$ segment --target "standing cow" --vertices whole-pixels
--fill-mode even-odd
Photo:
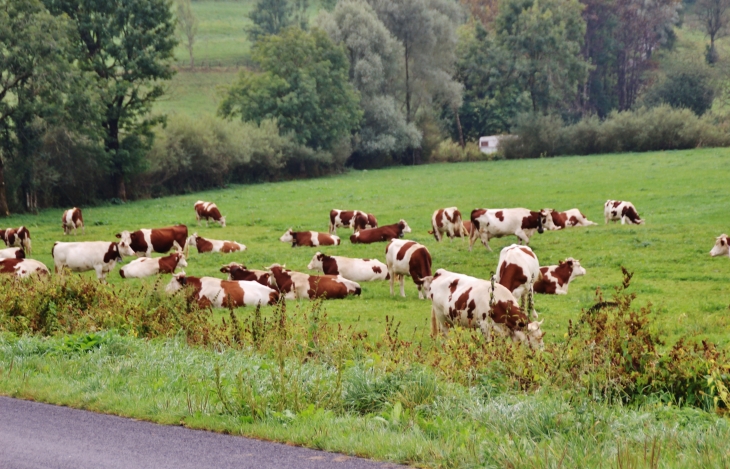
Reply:
[[[496,282],[505,287],[517,298],[521,299],[525,309],[528,307],[529,297],[533,292],[534,283],[541,278],[541,273],[539,263],[537,257],[529,247],[513,244],[513,245],[503,248],[500,254],[497,271],[495,278]],[[536,314],[533,309],[533,314]]]
[[[579,209],[575,208],[566,211],[560,212],[549,209],[543,209],[546,211],[550,211],[552,218],[553,225],[552,230],[559,230],[567,227],[584,226],[590,226],[597,225],[596,223],[589,220],[587,218]]]
[[[182,252],[187,256],[188,251],[186,245],[188,234],[188,228],[184,225],[177,225],[177,226],[153,229],[141,229],[133,232],[125,231],[116,234],[116,237],[120,239],[120,243],[127,245],[140,257],[151,257],[152,252],[163,253],[167,253],[173,248],[177,251]]]
[[[0,231],[0,236],[8,247],[22,247],[27,255],[31,255],[31,238],[29,230],[26,227],[22,226],[16,229],[10,228]]]
[[[644,224],[644,220],[640,218],[636,209],[632,203],[627,201],[609,200],[604,204],[604,211],[605,225],[610,221],[616,221],[620,220],[622,225],[625,224]]]
[[[559,261],[559,265],[555,266],[540,267],[541,279],[534,283],[534,292],[544,294],[567,294],[569,283],[578,276],[585,276],[586,270],[581,266],[579,261],[570,257],[566,259]]]
[[[332,234],[336,233],[337,228],[343,227],[350,228],[357,232],[363,229],[378,228],[377,220],[374,215],[362,211],[356,210],[349,211],[336,209],[331,209],[330,214],[329,233]]]
[[[390,293],[394,296],[394,281],[399,275],[401,297],[405,297],[404,284],[405,283],[404,276],[407,275],[411,277],[418,288],[419,294],[419,299],[424,299],[423,284],[423,279],[432,275],[431,272],[432,261],[430,253],[426,247],[416,242],[407,240],[393,239],[386,248],[386,263],[390,280]]]
[[[85,232],[85,228],[81,210],[76,207],[74,207],[65,211],[62,216],[62,226],[64,233],[64,235],[68,235],[72,229],[75,237],[77,228],[82,228],[82,234],[86,233]]]
[[[318,251],[313,257],[307,268],[311,270],[315,270],[320,271],[327,275],[340,275],[349,280],[357,282],[385,280],[389,280],[387,266],[376,259],[360,259],[337,256],[329,256]]]
[[[341,241],[339,237],[335,235],[313,231],[294,232],[290,227],[280,238],[280,242],[291,243],[293,247],[299,247],[303,246],[308,247],[340,245]]]
[[[447,234],[452,242],[454,237],[462,237],[466,232],[462,220],[462,215],[456,206],[443,209],[438,209],[433,213],[431,222],[433,231],[431,232],[438,243],[442,240],[443,234]]]
[[[120,269],[120,276],[123,278],[142,278],[159,274],[164,273],[174,274],[175,270],[179,267],[186,267],[187,263],[182,253],[176,252],[164,257],[156,258],[152,258],[144,257],[136,259]]]
[[[201,219],[206,220],[206,226],[208,226],[208,222],[212,220],[215,223],[219,223],[222,227],[226,227],[226,217],[222,216],[218,208],[215,203],[205,202],[200,200],[195,203],[194,207],[196,214],[196,219],[199,227]]]
[[[378,242],[383,242],[398,238],[402,238],[405,233],[410,233],[411,229],[405,221],[402,218],[398,223],[371,229],[362,230],[350,236],[350,241],[354,244],[368,244]]]
[[[99,241],[95,242],[56,242],[51,250],[54,261],[56,273],[62,273],[64,267],[68,267],[71,271],[80,272],[95,270],[98,280],[105,280],[106,274],[113,269],[117,261],[121,261],[123,255],[132,257],[135,253],[126,241],[112,242]]]
[[[489,239],[513,235],[517,237],[520,243],[528,244],[535,232],[542,234],[545,229],[550,230],[554,227],[550,208],[539,211],[533,211],[523,208],[512,208],[510,209],[476,209],[471,212],[471,219],[473,230],[470,239],[470,252],[478,236],[489,251],[493,251],[489,245]]]
[[[351,295],[361,295],[361,289],[360,285],[341,276],[326,275],[318,276],[310,275],[285,269],[283,265],[274,264],[268,268],[271,275],[270,280],[270,285],[278,290],[287,299],[314,299],[318,298],[331,299],[341,299]]]
[[[726,256],[730,257],[730,239],[727,234],[723,234],[716,238],[715,246],[713,248],[710,252],[711,257]]]

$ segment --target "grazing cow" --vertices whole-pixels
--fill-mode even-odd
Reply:
[[[432,299],[431,334],[434,338],[440,330],[445,337],[449,328],[457,324],[463,327],[480,328],[486,339],[490,341],[492,328],[503,336],[510,336],[514,341],[525,343],[532,347],[543,348],[543,333],[540,328],[541,322],[529,322],[528,318],[520,309],[514,296],[503,286],[473,277],[438,269],[433,277],[424,278],[424,289],[428,298]]]
[[[0,249],[0,259],[10,259],[8,258],[22,259],[26,257],[23,249],[15,247],[13,248]]]
[[[588,226],[597,225],[597,223],[588,220],[586,216],[578,209],[574,208],[563,212],[559,212],[549,209],[544,209],[551,212],[553,225],[552,230],[559,230],[567,227],[582,226]]]
[[[73,230],[74,237],[76,235],[76,231],[79,226],[82,230],[82,234],[85,233],[85,228],[81,210],[76,207],[74,207],[65,211],[62,216],[62,227],[65,235],[67,235]]]
[[[568,258],[563,261],[559,261],[559,265],[555,266],[540,267],[542,278],[534,284],[534,292],[544,294],[567,294],[569,283],[576,277],[585,275],[586,271],[580,264],[578,260],[572,258]]]
[[[18,278],[27,278],[33,275],[50,275],[49,269],[42,263],[36,260],[32,259],[5,258],[7,259],[0,259],[0,274],[10,274],[14,275]]]
[[[279,293],[274,289],[253,281],[229,281],[211,277],[199,277],[187,276],[184,271],[174,275],[165,289],[167,293],[173,293],[188,285],[193,288],[194,295],[202,308],[210,306],[218,308],[249,306],[272,305],[279,301]]]
[[[320,271],[327,275],[340,275],[349,280],[357,282],[385,280],[389,280],[387,266],[376,259],[360,259],[336,256],[329,256],[318,251],[313,257],[307,268],[311,270],[315,270]]]
[[[152,252],[162,253],[165,254],[174,248],[178,252],[182,251],[187,257],[187,250],[186,241],[188,237],[188,228],[184,225],[177,225],[177,226],[153,229],[142,229],[132,232],[126,231],[116,234],[116,237],[120,239],[120,243],[124,243],[130,246],[137,256],[142,257],[151,257]]]
[[[293,247],[303,246],[308,247],[340,245],[341,241],[339,237],[335,235],[313,231],[294,232],[290,227],[280,238],[280,242],[291,243]]]
[[[281,294],[287,299],[313,299],[317,298],[334,299],[341,299],[351,295],[361,295],[361,289],[360,285],[341,276],[327,275],[317,276],[291,271],[278,264],[274,264],[268,268],[271,274],[270,281],[271,286],[278,289]]]
[[[150,258],[144,257],[136,259],[120,269],[120,274],[122,278],[142,278],[163,273],[174,274],[175,269],[179,267],[186,267],[187,263],[182,253],[176,252],[164,257],[156,258]]]
[[[455,236],[461,237],[465,232],[460,211],[455,207],[448,207],[450,208],[440,209],[435,211],[432,216],[432,225],[433,231],[428,233],[432,233],[437,242],[440,242],[444,233],[448,234],[451,242]]]
[[[386,262],[390,279],[390,293],[394,296],[394,282],[397,275],[400,282],[400,288],[401,296],[405,298],[404,283],[405,283],[404,276],[407,275],[411,277],[418,288],[419,294],[419,299],[424,299],[423,287],[423,278],[432,276],[431,271],[432,261],[430,253],[426,247],[413,241],[405,240],[393,239],[386,248]]]
[[[62,273],[64,267],[68,267],[71,271],[80,272],[95,270],[98,279],[104,280],[107,273],[113,269],[117,261],[121,261],[123,255],[132,257],[135,253],[126,241],[113,242],[97,241],[95,242],[55,242],[52,251],[56,273]]]
[[[235,262],[232,262],[221,267],[220,272],[229,274],[227,280],[246,281],[254,281],[266,286],[269,286],[269,280],[270,276],[269,272],[260,270],[248,270],[246,266]]]
[[[222,216],[218,208],[215,203],[205,202],[200,200],[195,203],[194,207],[196,214],[196,219],[199,227],[201,219],[206,220],[206,227],[208,223],[211,219],[214,223],[219,223],[222,227],[226,227],[226,217]]]
[[[10,228],[0,231],[0,235],[8,247],[22,247],[29,256],[32,253],[31,248],[31,239],[29,231],[26,227],[22,226],[16,229]]]
[[[188,238],[186,244],[190,246],[196,246],[199,253],[217,252],[228,253],[247,250],[246,246],[237,242],[225,240],[217,240],[202,238],[196,233]]]
[[[726,256],[730,257],[730,239],[727,234],[723,234],[716,238],[715,246],[713,248],[710,252],[711,257]]]
[[[627,201],[609,200],[604,204],[604,211],[605,225],[610,221],[616,221],[620,220],[622,225],[625,224],[644,224],[644,220],[640,218],[636,209],[632,203]]]
[[[513,235],[519,239],[520,244],[528,244],[535,231],[542,234],[545,229],[552,230],[553,224],[550,208],[539,211],[533,211],[523,208],[512,208],[510,209],[474,209],[471,214],[471,221],[474,228],[470,237],[470,252],[478,236],[489,251],[493,251],[489,245],[489,239]]]
[[[402,238],[404,233],[410,233],[411,229],[405,221],[401,219],[398,223],[371,229],[362,230],[350,236],[350,241],[354,244],[368,244],[376,242],[383,242],[398,238]]]
[[[502,249],[499,258],[496,276],[495,277],[496,282],[505,287],[517,298],[521,299],[526,309],[528,297],[533,291],[533,284],[541,278],[539,262],[533,251],[528,247],[514,244]],[[536,314],[533,309],[533,314]]]
[[[352,228],[356,232],[362,229],[378,228],[377,220],[374,215],[358,210],[348,211],[333,209],[330,212],[329,234],[335,234],[338,227]]]

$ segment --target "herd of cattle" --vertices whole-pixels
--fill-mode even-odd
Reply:
[[[579,261],[570,257],[553,266],[540,266],[537,256],[527,244],[535,233],[572,227],[596,225],[577,209],[560,212],[550,209],[535,211],[522,208],[473,210],[469,220],[464,220],[455,206],[433,212],[431,233],[438,243],[444,238],[468,238],[470,252],[478,239],[490,252],[489,239],[515,235],[520,242],[501,249],[495,276],[487,280],[441,269],[432,272],[432,256],[425,245],[402,238],[412,230],[404,220],[380,227],[374,215],[359,211],[331,210],[329,232],[287,230],[279,240],[295,247],[337,246],[342,242],[336,234],[338,228],[353,229],[350,241],[354,244],[387,242],[384,261],[333,256],[316,251],[307,268],[324,274],[311,275],[286,269],[284,265],[274,264],[263,270],[250,270],[240,263],[232,262],[219,268],[228,278],[189,276],[178,268],[186,267],[191,245],[200,253],[217,252],[228,253],[246,250],[246,246],[235,241],[207,239],[195,233],[189,236],[186,225],[117,233],[118,241],[56,242],[52,249],[55,271],[61,276],[66,269],[76,272],[95,271],[101,281],[125,255],[138,257],[119,270],[121,278],[139,278],[162,274],[173,274],[165,290],[171,294],[189,285],[201,307],[223,307],[274,304],[282,299],[336,299],[361,294],[360,282],[389,281],[392,296],[396,280],[400,285],[400,295],[405,297],[405,277],[409,276],[418,288],[419,298],[432,300],[431,335],[444,334],[455,324],[480,329],[488,339],[493,332],[541,348],[543,334],[533,306],[533,294],[567,294],[570,281],[587,273]],[[0,250],[0,272],[23,278],[36,274],[51,274],[45,264],[26,257],[31,254],[31,237],[27,228],[0,230],[0,236],[9,248]],[[619,221],[623,224],[644,224],[634,205],[626,201],[608,200],[604,205],[605,222]],[[198,226],[202,220],[226,226],[226,220],[214,203],[199,201],[194,205]],[[64,212],[61,224],[65,235],[85,228],[81,210],[75,207]],[[717,238],[711,256],[730,256],[730,239],[724,234]],[[151,257],[154,252],[168,255],[156,258]]]

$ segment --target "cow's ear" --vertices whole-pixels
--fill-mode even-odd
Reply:
[[[115,235],[117,238],[121,238],[121,233],[118,233]]]
[[[564,263],[564,261],[563,260],[559,260],[559,265],[563,265]]]

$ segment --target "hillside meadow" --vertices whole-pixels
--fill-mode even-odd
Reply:
[[[730,231],[727,209],[730,199],[727,189],[730,150],[720,149],[641,154],[632,154],[407,167],[373,171],[356,171],[321,179],[239,186],[204,193],[142,201],[121,205],[83,208],[87,232],[74,240],[114,240],[118,231],[183,224],[206,238],[236,240],[249,248],[243,253],[201,255],[192,247],[186,273],[197,276],[223,276],[218,269],[232,260],[259,269],[276,262],[302,272],[317,249],[295,248],[278,240],[286,229],[327,231],[329,209],[361,209],[376,214],[381,225],[405,219],[414,231],[406,237],[425,244],[432,254],[434,269],[443,268],[487,279],[495,269],[500,249],[517,241],[514,237],[491,240],[492,253],[479,244],[469,253],[467,240],[437,243],[429,234],[431,213],[440,207],[457,206],[466,215],[475,207],[579,208],[599,226],[544,233],[534,237],[531,243],[542,265],[552,265],[569,256],[580,260],[588,274],[572,282],[568,296],[536,296],[536,301],[548,342],[561,341],[569,320],[575,320],[581,308],[591,305],[596,288],[609,290],[621,280],[621,265],[635,273],[632,289],[641,304],[652,302],[661,334],[671,343],[681,336],[708,339],[722,346],[729,345],[730,260],[708,256],[717,235]],[[418,299],[415,285],[407,277],[406,298],[390,296],[387,282],[364,283],[362,297],[326,302],[325,308],[333,321],[367,330],[372,338],[382,334],[386,315],[396,319],[402,336],[427,340],[431,304]],[[60,224],[61,210],[47,210],[38,215],[12,216],[5,224],[31,228],[34,257],[53,267],[50,251],[54,241],[73,241],[73,236],[63,237]],[[647,223],[642,226],[603,225],[603,203],[608,199],[631,200]],[[321,249],[328,254],[384,260],[385,244],[351,245],[348,230],[339,229],[343,245]],[[199,199],[216,202],[227,219],[227,228],[196,226],[193,204]],[[108,277],[110,284],[155,283],[155,279],[123,280],[116,269]]]

